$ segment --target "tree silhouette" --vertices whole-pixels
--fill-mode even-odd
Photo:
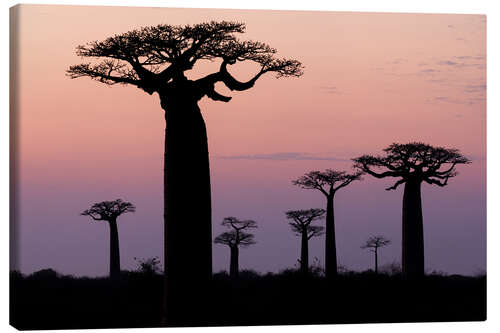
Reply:
[[[227,102],[232,98],[215,91],[216,84],[221,83],[231,90],[242,91],[252,88],[261,75],[273,72],[277,77],[302,76],[302,64],[298,61],[275,57],[276,50],[261,42],[237,40],[235,33],[245,33],[245,24],[233,22],[211,22],[194,25],[176,26],[162,24],[131,31],[105,39],[78,46],[76,52],[78,56],[105,59],[95,64],[86,63],[71,66],[67,72],[71,78],[89,77],[105,84],[127,84],[135,86],[149,94],[157,93],[165,115],[164,191],[165,247],[164,259],[166,283],[165,295],[177,295],[182,299],[188,298],[184,291],[198,287],[202,289],[212,276],[211,231],[211,210],[210,177],[206,126],[197,103],[205,96],[215,101]],[[229,71],[228,67],[246,61],[256,63],[260,68],[250,80],[243,82],[235,78]],[[194,69],[197,61],[220,61],[219,71],[194,80],[186,78],[185,72]],[[190,221],[195,221],[196,227],[185,221],[185,211],[190,211]],[[183,240],[186,234],[190,235],[190,243]]]
[[[256,243],[254,239],[254,235],[244,231],[245,230],[253,228],[257,228],[256,222],[252,220],[239,220],[234,217],[225,217],[221,224],[234,230],[220,234],[214,239],[214,243],[227,245],[230,249],[230,277],[234,279],[238,277],[239,269],[239,247],[246,247]]]
[[[291,220],[289,224],[292,230],[296,235],[301,237],[301,248],[300,271],[304,276],[308,274],[309,270],[308,240],[314,237],[319,236],[323,234],[324,227],[311,225],[312,222],[323,218],[325,213],[325,209],[315,209],[301,210],[287,211],[286,214],[287,219]]]
[[[138,267],[137,271],[147,276],[153,276],[161,273],[160,262],[159,258],[155,256],[155,257],[145,259],[143,258],[138,258],[134,257],[134,259],[137,263]]]
[[[398,179],[394,184],[385,190],[395,190],[399,185],[404,184],[402,219],[402,264],[403,274],[409,277],[418,277],[424,275],[424,252],[423,223],[421,199],[421,186],[422,182],[443,187],[447,185],[449,179],[457,175],[455,165],[471,163],[468,159],[460,154],[457,149],[449,149],[441,147],[434,147],[423,143],[413,142],[406,144],[400,144],[394,143],[384,150],[386,156],[376,156],[366,155],[353,159],[356,168],[377,178],[394,177]],[[381,168],[381,172],[373,171]]]
[[[360,247],[363,249],[368,249],[372,252],[374,253],[375,261],[375,273],[378,274],[378,249],[385,246],[390,245],[391,241],[382,236],[373,236],[369,238],[368,238],[365,243]]]
[[[361,179],[362,172],[357,172],[350,174],[343,171],[337,171],[329,169],[322,172],[318,171],[312,171],[304,175],[296,180],[292,181],[293,184],[305,189],[314,189],[319,191],[325,196],[327,201],[326,218],[325,256],[325,273],[326,277],[333,277],[337,275],[337,261],[335,229],[334,206],[334,198],[336,191],[344,187],[345,187],[355,180]]]
[[[128,212],[135,212],[135,206],[129,202],[125,202],[119,199],[112,201],[105,201],[93,204],[90,209],[84,211],[80,214],[84,216],[89,216],[96,221],[107,221],[110,228],[110,279],[117,279],[120,275],[120,265],[119,242],[117,223],[117,218],[121,215]]]

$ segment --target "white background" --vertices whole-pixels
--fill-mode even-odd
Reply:
[[[498,331],[500,327],[499,310],[499,266],[498,213],[496,206],[499,197],[497,189],[499,181],[495,166],[500,162],[496,145],[499,141],[499,132],[497,128],[499,124],[498,81],[500,54],[498,47],[500,15],[496,1],[480,0],[464,1],[454,0],[421,0],[417,1],[385,0],[353,0],[340,2],[313,0],[304,1],[290,0],[256,0],[250,1],[236,0],[232,1],[214,0],[207,2],[190,0],[160,1],[145,0],[141,1],[109,0],[99,1],[50,1],[49,4],[59,4],[140,6],[209,8],[313,10],[381,12],[442,13],[487,14],[487,43],[488,95],[487,99],[488,145],[488,187],[488,260],[487,264],[488,284],[488,318],[487,322],[471,323],[438,323],[363,325],[283,326],[273,327],[250,327],[202,328],[202,332],[249,332],[256,329],[277,332],[300,332],[304,330],[312,330],[316,332],[362,332],[367,331],[371,333],[384,332],[420,332],[424,330],[428,332],[443,332]],[[8,109],[9,83],[8,79],[9,7],[18,3],[14,1],[2,2],[1,22],[2,51],[1,82],[2,110],[0,114],[0,197],[1,208],[0,257],[1,261],[0,280],[0,330],[15,331],[8,323],[9,302],[8,295],[8,264],[9,242],[8,238],[9,184],[8,154],[9,150],[9,116]],[[201,329],[168,329],[174,332],[180,331],[189,332]],[[48,2],[31,0],[29,4],[45,4]],[[133,329],[126,332],[141,332],[146,330]],[[164,329],[152,329],[158,331]]]

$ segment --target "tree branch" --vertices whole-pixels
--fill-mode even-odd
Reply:
[[[67,72],[67,75],[72,79],[87,76],[91,78],[99,81],[106,84],[111,85],[118,83],[125,84],[132,84],[138,86],[142,85],[141,84],[140,80],[134,79],[133,80],[132,75],[128,76],[115,76],[110,74],[115,70],[105,63],[102,63],[95,66],[91,66],[90,64],[82,64],[71,66]]]
[[[392,186],[385,189],[388,191],[391,190],[395,190],[398,186],[406,182],[406,180],[407,179],[403,178],[399,180]]]

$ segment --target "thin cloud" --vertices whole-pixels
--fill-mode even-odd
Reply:
[[[448,66],[456,68],[473,67],[478,69],[482,69],[486,67],[487,66],[483,63],[477,63],[457,62],[449,60],[445,60],[437,62],[438,65],[443,66]],[[484,60],[484,58],[476,57],[460,56],[463,57],[468,57],[466,58],[460,58],[456,57],[457,59],[468,60]]]
[[[338,88],[334,86],[321,86],[320,89],[323,93],[332,94],[337,94],[338,92]]]
[[[297,152],[276,152],[278,153],[260,154],[238,155],[215,156],[218,158],[222,159],[241,160],[272,160],[279,161],[302,160],[318,160],[341,161],[349,161],[349,159],[339,158],[331,156],[327,156],[313,153]]]
[[[430,79],[425,81],[428,81],[426,82],[437,83],[444,83],[447,81],[443,79]]]
[[[485,58],[485,56],[483,55],[472,56],[468,55],[463,55],[465,56],[455,56],[456,59],[465,60],[484,60]]]
[[[482,84],[478,85],[468,85],[464,86],[464,92],[469,93],[481,93],[485,91],[486,91],[487,87],[486,84]]]
[[[481,97],[474,98],[460,99],[452,98],[445,96],[437,96],[439,97],[435,97],[431,100],[426,101],[432,103],[447,103],[456,104],[469,105],[473,105],[485,101],[485,98]]]
[[[433,73],[440,72],[440,70],[432,69],[424,69],[419,72],[421,73]]]
[[[400,64],[407,61],[406,59],[402,58],[397,58],[391,61],[385,63],[387,64]]]
[[[445,61],[439,61],[438,64],[441,65],[454,66],[459,65],[459,63],[452,61],[447,60]]]

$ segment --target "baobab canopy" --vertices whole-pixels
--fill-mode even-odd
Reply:
[[[267,72],[275,72],[277,77],[302,75],[302,66],[299,61],[275,58],[276,50],[265,43],[253,41],[239,41],[234,34],[245,32],[245,24],[233,22],[211,22],[194,25],[176,26],[162,24],[155,26],[141,28],[108,38],[103,41],[96,41],[77,46],[77,55],[84,57],[102,57],[107,58],[94,64],[87,63],[71,66],[68,73],[71,78],[87,76],[106,84],[132,84],[151,94],[167,88],[173,84],[174,78],[182,76],[184,71],[192,69],[198,60],[214,60],[218,58],[222,60],[219,71],[196,80],[193,87],[198,100],[205,96],[215,100],[228,102],[230,98],[215,92],[214,85],[220,81],[232,90],[245,90],[251,88],[259,77]],[[260,70],[247,82],[239,82],[228,72],[227,66],[243,61],[251,61],[260,65]]]
[[[451,149],[440,147],[434,147],[427,144],[416,142],[404,144],[394,143],[384,149],[385,156],[376,156],[366,155],[353,159],[355,163],[355,167],[377,178],[394,177],[402,177],[395,184],[386,190],[394,190],[400,185],[411,179],[418,181],[424,181],[429,184],[434,184],[442,187],[447,185],[448,179],[458,175],[454,167],[458,164],[465,164],[470,163],[469,159],[461,155],[457,149]],[[373,170],[375,169],[385,169],[386,171],[380,173]]]

